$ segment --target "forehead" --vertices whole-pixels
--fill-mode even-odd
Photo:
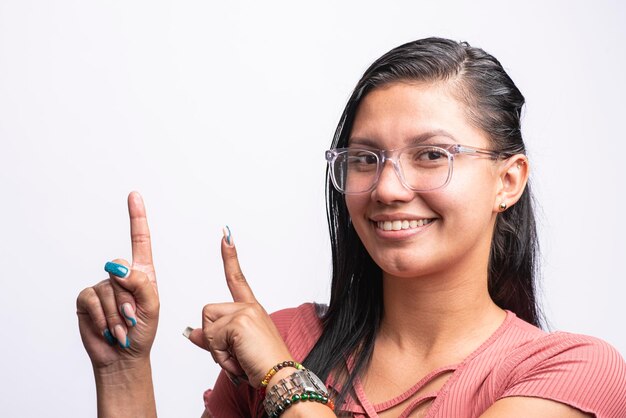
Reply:
[[[467,116],[467,105],[455,97],[454,90],[450,82],[424,83],[415,83],[404,82],[390,84],[374,89],[363,98],[357,110],[349,140],[350,144],[368,142],[377,147],[387,149],[398,148],[417,141],[443,139],[442,136],[450,137],[445,142],[453,141],[467,145],[486,147],[489,141],[485,133],[471,124]]]

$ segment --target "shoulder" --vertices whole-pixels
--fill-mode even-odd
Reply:
[[[324,306],[313,303],[306,303],[297,307],[285,309],[275,312],[270,315],[279,332],[296,361],[302,361],[311,350],[319,338],[322,332],[322,324],[320,318],[323,314]]]
[[[590,336],[565,332],[546,333],[540,330],[541,334],[527,335],[528,338],[509,352],[505,361],[515,368],[517,374],[533,369],[540,365],[558,364],[560,370],[575,372],[588,371],[599,377],[604,377],[626,378],[626,364],[618,351],[608,343],[600,339]],[[590,375],[586,378],[594,377]]]
[[[615,348],[605,341],[595,337],[567,332],[546,332],[520,319],[511,313],[508,321],[495,346],[502,350],[502,362],[523,370],[525,365],[529,367],[534,364],[556,359],[564,361],[572,367],[584,367],[590,364],[601,369],[619,369],[626,366],[623,358]]]
[[[589,336],[564,332],[547,333],[540,330],[534,331],[531,325],[517,319],[513,326],[523,332],[524,337],[521,343],[509,351],[497,369],[502,391],[500,397],[528,396],[554,400],[574,407],[588,413],[595,413],[598,417],[622,416],[626,413],[626,362],[615,348],[603,340]]]

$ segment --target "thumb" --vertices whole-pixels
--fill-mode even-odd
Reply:
[[[205,350],[209,351],[209,347],[205,343],[203,336],[203,330],[200,328],[195,328],[188,327],[183,331],[183,335],[187,338],[194,344],[199,347]]]
[[[195,345],[205,350],[210,352],[213,358],[223,369],[229,379],[233,384],[238,385],[239,379],[237,376],[247,379],[245,373],[239,364],[232,357],[227,364],[220,364],[217,360],[214,354],[210,349],[203,336],[203,330],[200,328],[195,328],[187,327],[183,332],[183,336],[189,339]]]
[[[114,262],[107,262],[105,266],[105,270],[110,273],[110,277],[115,281],[115,283],[132,294],[137,304],[140,308],[148,313],[158,314],[159,306],[159,300],[156,288],[145,273],[139,270],[130,269],[127,262],[122,261],[118,263]]]

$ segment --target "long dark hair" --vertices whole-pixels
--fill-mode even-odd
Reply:
[[[489,135],[492,149],[506,155],[526,152],[520,129],[521,112],[525,99],[497,59],[481,49],[473,47],[466,43],[437,38],[428,38],[404,44],[383,55],[368,68],[351,95],[339,122],[332,144],[333,148],[346,147],[358,107],[362,99],[373,89],[390,83],[406,81],[437,82],[444,81],[452,83],[453,91],[466,106],[469,120]],[[331,296],[328,308],[322,317],[323,333],[303,363],[325,380],[331,371],[341,378],[343,390],[339,398],[340,403],[349,391],[354,377],[366,366],[371,356],[383,311],[382,288],[382,272],[367,252],[351,223],[344,196],[334,189],[327,174],[326,194],[327,212],[332,250],[332,277]],[[535,292],[538,244],[531,191],[528,185],[517,203],[497,216],[490,253],[488,279],[490,296],[499,307],[513,311],[519,318],[541,327],[542,318]],[[350,356],[353,361],[350,371],[345,368],[345,361]]]

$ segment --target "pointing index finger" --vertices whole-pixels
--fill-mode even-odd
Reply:
[[[236,249],[229,229],[227,226],[224,230],[224,237],[221,243],[221,251],[223,259],[225,278],[234,302],[257,303],[256,299],[244,275],[241,270],[239,263]]]
[[[153,264],[150,233],[147,221],[146,212],[143,200],[141,196],[138,192],[131,192],[128,197],[128,206],[130,221],[130,225],[132,249],[132,257],[133,267],[136,267],[145,272],[149,273],[153,271]]]

